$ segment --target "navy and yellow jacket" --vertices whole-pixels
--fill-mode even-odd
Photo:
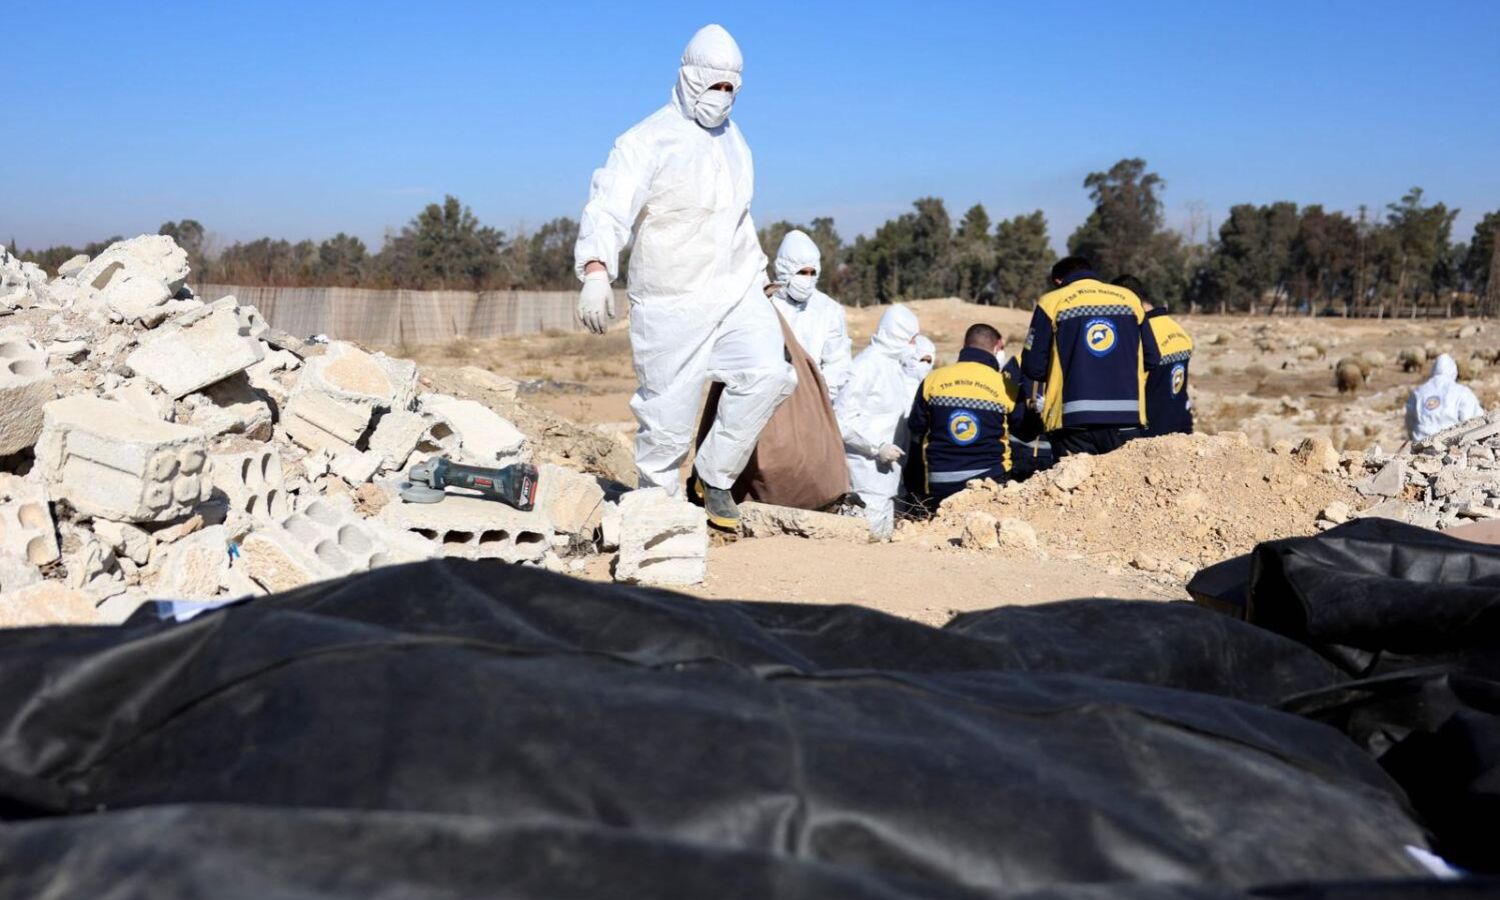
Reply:
[[[1022,356],[1022,370],[1028,378],[1045,385],[1043,421],[1048,432],[1067,427],[1109,426],[1136,427],[1145,423],[1145,370],[1159,361],[1154,339],[1143,327],[1145,314],[1137,295],[1124,288],[1104,283],[1087,271],[1038,299]]]
[[[1147,435],[1159,435],[1177,433],[1193,433],[1193,419],[1188,391],[1190,361],[1194,345],[1186,331],[1162,309],[1153,309],[1146,312],[1146,328],[1155,341],[1160,355],[1159,364],[1148,369],[1145,390],[1148,424]]]
[[[994,355],[979,349],[963,348],[956,363],[935,370],[926,376],[917,394],[908,421],[915,455],[920,462],[923,479],[912,487],[924,493],[948,493],[972,479],[988,477],[1002,479],[1009,470],[1008,417],[1014,408],[1013,385],[1010,390]]]

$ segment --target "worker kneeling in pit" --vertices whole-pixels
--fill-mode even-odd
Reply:
[[[912,452],[911,471],[907,483],[930,510],[973,480],[986,479],[1004,483],[1009,479],[1011,460],[1008,436],[1008,420],[1015,407],[1013,385],[1008,385],[999,365],[1004,340],[996,328],[986,324],[974,324],[965,333],[965,344],[956,363],[933,370],[922,382],[908,418]]]

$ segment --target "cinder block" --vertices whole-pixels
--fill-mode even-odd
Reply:
[[[651,585],[691,585],[701,583],[705,576],[708,545],[707,522],[702,510],[682,500],[669,497],[661,487],[628,492],[620,500],[621,525],[619,543],[619,555],[614,576],[616,580]]]
[[[550,547],[551,528],[541,511],[522,512],[496,501],[450,493],[443,501],[433,504],[408,503],[398,499],[388,504],[379,514],[377,521],[415,533],[439,545],[443,555],[473,559],[499,559],[511,562],[540,560]]]
[[[369,425],[373,410],[369,403],[343,400],[322,392],[304,391],[295,394],[283,410],[282,425],[290,439],[309,450],[327,450],[332,456],[353,447],[360,439]]]
[[[242,334],[233,297],[227,297],[222,300],[178,317],[143,336],[139,347],[127,357],[126,363],[138,373],[159,386],[171,397],[179,398],[242,371],[262,358],[261,344]]]
[[[0,456],[14,453],[36,444],[43,422],[43,406],[56,397],[55,382],[47,367],[47,356],[40,346],[16,329],[0,330]]]
[[[263,448],[243,452],[210,454],[209,468],[212,487],[225,495],[230,508],[260,520],[279,522],[292,512],[285,491],[280,451],[273,445],[268,445]]]
[[[83,395],[51,401],[44,408],[44,427],[37,444],[37,461],[54,500],[65,500],[83,515],[128,522],[165,521],[184,516],[210,495],[210,483],[203,470],[207,455],[203,434],[199,429],[140,417],[124,404]]]
[[[403,535],[393,537],[373,522],[367,523],[355,514],[349,499],[324,496],[315,499],[277,524],[259,527],[241,543],[240,565],[250,577],[270,591],[286,590],[299,585],[367,570],[375,567],[423,558],[427,555],[425,543],[420,545]]]
[[[55,524],[45,490],[42,485],[11,475],[0,475],[0,557],[8,557],[34,567],[43,566],[59,560],[59,547]]]
[[[336,341],[327,345],[324,354],[306,359],[298,381],[297,391],[317,391],[343,399],[367,402],[381,408],[403,410],[410,407],[416,388],[416,365],[413,361],[393,359],[382,354],[370,354],[347,342]]]
[[[184,401],[193,407],[188,422],[203,429],[208,439],[225,434],[243,434],[255,440],[269,440],[272,435],[272,413],[270,407],[251,386],[244,373],[238,373],[205,388],[202,393],[189,394]]]

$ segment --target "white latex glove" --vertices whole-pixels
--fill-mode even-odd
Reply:
[[[580,292],[577,308],[579,318],[588,329],[597,334],[603,334],[607,329],[615,313],[614,297],[609,277],[606,271],[596,271],[586,275]]]
[[[893,444],[887,443],[881,446],[878,451],[876,457],[879,462],[888,464],[896,462],[905,456],[905,452]]]

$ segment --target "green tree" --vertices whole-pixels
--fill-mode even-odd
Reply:
[[[340,232],[333,237],[325,240],[318,246],[317,274],[323,283],[344,286],[353,286],[359,284],[364,276],[369,256],[367,246],[357,237]]]
[[[575,289],[578,283],[573,254],[579,230],[578,222],[566,217],[550,220],[528,238],[530,278],[526,285],[532,289],[555,290]]]
[[[977,299],[990,283],[996,264],[996,252],[990,236],[991,219],[982,204],[976,204],[965,213],[953,238],[953,262],[956,279],[955,290],[957,296],[972,300]]]
[[[449,194],[443,204],[430,204],[396,235],[389,237],[379,256],[382,269],[388,279],[398,286],[429,289],[477,289],[488,286],[501,270],[500,250],[505,236],[496,229],[482,225],[469,208]]]
[[[1292,248],[1298,234],[1299,219],[1295,203],[1279,202],[1266,206],[1243,204],[1234,206],[1220,229],[1218,242],[1208,263],[1208,278],[1214,298],[1238,308],[1250,308],[1267,294],[1271,294],[1271,310],[1288,298],[1290,281],[1296,273]]]
[[[1386,257],[1386,271],[1394,273],[1395,295],[1399,301],[1416,300],[1432,295],[1451,284],[1453,269],[1451,257],[1451,228],[1459,209],[1450,210],[1442,203],[1427,205],[1423,203],[1423,189],[1414,186],[1398,203],[1388,204],[1387,224],[1392,238],[1385,246]]]
[[[1002,302],[1011,307],[1028,305],[1048,289],[1048,278],[1056,257],[1048,237],[1046,218],[1040,209],[1029,214],[1019,215],[997,224],[994,241],[996,265],[994,271],[994,299],[996,303]]]
[[[1152,297],[1163,302],[1174,300],[1183,294],[1188,279],[1187,264],[1181,236],[1165,228],[1161,193],[1167,185],[1157,173],[1147,171],[1147,162],[1139,157],[1119,161],[1106,172],[1093,172],[1086,177],[1084,185],[1096,207],[1068,240],[1069,254],[1087,257],[1105,278],[1131,273],[1143,282]]]
[[[1496,267],[1500,262],[1497,258],[1497,233],[1500,229],[1500,210],[1486,214],[1476,225],[1463,263],[1462,272],[1474,294],[1487,298],[1491,287],[1499,282]],[[1500,312],[1498,308],[1486,307],[1486,313],[1492,315]]]
[[[1358,252],[1361,238],[1357,223],[1341,212],[1326,213],[1321,205],[1310,205],[1302,209],[1295,240],[1292,247],[1293,293],[1313,306],[1338,300],[1353,301],[1358,274]]]

